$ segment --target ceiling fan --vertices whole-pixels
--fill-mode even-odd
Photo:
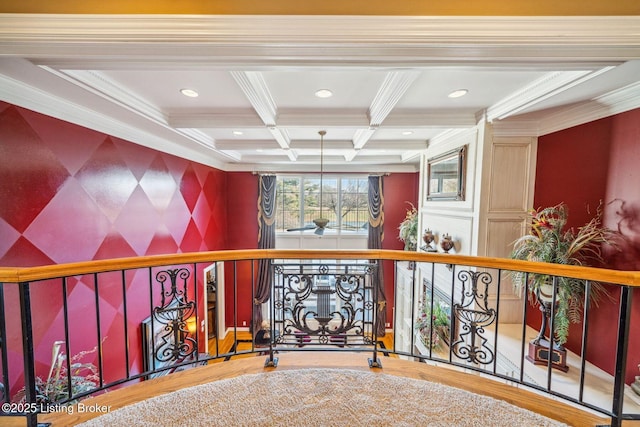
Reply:
[[[326,131],[322,130],[318,132],[320,136],[320,196],[319,200],[320,212],[320,217],[313,219],[314,226],[310,224],[304,227],[287,229],[287,231],[303,231],[308,230],[315,229],[314,233],[317,235],[322,236],[330,220],[322,216],[323,202],[323,142]]]

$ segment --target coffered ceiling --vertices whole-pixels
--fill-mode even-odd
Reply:
[[[278,171],[315,171],[319,163],[319,130],[326,130],[324,157],[326,170],[362,172],[416,171],[419,166],[419,156],[429,144],[435,144],[486,119],[499,132],[537,136],[640,106],[640,17],[436,17],[278,16],[38,15],[0,14],[0,99],[74,123],[225,170]],[[196,90],[198,97],[183,96],[181,89]],[[453,99],[448,95],[463,88],[467,94]],[[320,89],[330,90],[331,97],[315,96]]]

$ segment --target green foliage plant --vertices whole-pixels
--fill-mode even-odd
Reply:
[[[398,227],[399,233],[398,239],[404,242],[404,250],[409,251],[414,251],[417,249],[418,235],[418,212],[414,205],[408,202],[410,204],[411,208],[407,210],[405,218]]]
[[[433,313],[431,301],[427,301],[422,304],[417,318],[415,324],[415,329],[419,332],[419,336],[426,347],[435,350],[441,350],[446,343],[448,346],[450,335],[450,317],[448,312],[439,302],[433,302]]]
[[[602,263],[602,244],[612,244],[614,231],[602,226],[602,205],[598,206],[597,214],[587,224],[576,229],[566,229],[568,214],[568,207],[562,203],[555,206],[530,211],[531,232],[515,241],[511,255],[513,259],[569,265],[592,265]],[[567,341],[570,323],[581,323],[586,288],[584,280],[566,277],[557,276],[556,305],[553,325],[557,344],[561,346]],[[539,303],[537,296],[543,285],[553,285],[553,276],[532,273],[527,276],[521,272],[512,272],[514,288],[519,292],[527,288],[529,299],[534,305]],[[608,295],[603,285],[592,281],[590,301],[596,304],[604,297]],[[524,282],[528,277],[528,283]]]
[[[83,351],[71,357],[69,361],[70,365],[70,372],[67,368],[67,356],[61,348],[65,341],[54,341],[52,348],[52,358],[48,375],[46,381],[39,376],[36,377],[36,403],[41,404],[54,404],[60,402],[67,404],[75,403],[75,400],[69,401],[69,399],[76,395],[93,390],[98,386],[100,379],[96,366],[90,363],[82,363],[81,360],[87,356],[97,351],[97,346],[89,351]],[[23,388],[16,393],[12,400],[17,403],[26,403],[26,390]],[[69,392],[69,380],[71,384],[71,396]]]

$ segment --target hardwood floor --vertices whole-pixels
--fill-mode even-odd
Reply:
[[[113,410],[145,399],[202,383],[236,377],[241,375],[269,371],[274,369],[283,370],[299,369],[311,367],[344,368],[360,370],[370,370],[367,360],[371,353],[342,353],[338,355],[334,352],[291,352],[293,353],[278,353],[279,363],[277,368],[264,368],[264,357],[245,358],[196,368],[136,384],[84,401],[85,405],[101,405],[108,406]],[[411,362],[395,358],[383,357],[382,361],[383,367],[372,371],[388,374],[437,382],[498,398],[574,426],[591,426],[607,424],[607,420],[598,417],[573,407],[525,390],[517,390],[508,385],[475,375],[464,373],[443,367],[436,367],[423,363]],[[52,414],[42,417],[42,421],[51,422],[53,426],[70,426],[92,418],[100,414],[76,412],[72,414]]]

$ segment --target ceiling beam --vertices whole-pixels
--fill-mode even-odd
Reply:
[[[530,107],[586,81],[598,76],[614,68],[615,67],[604,67],[595,71],[566,71],[549,73],[524,87],[487,109],[486,116],[488,121],[501,120],[518,113],[526,108]]]
[[[353,146],[354,150],[347,155],[345,159],[350,162],[358,155],[359,150],[363,148],[378,128],[386,118],[420,74],[418,71],[394,71],[387,74],[368,110],[369,126],[367,129],[358,129],[355,134],[353,140]]]

